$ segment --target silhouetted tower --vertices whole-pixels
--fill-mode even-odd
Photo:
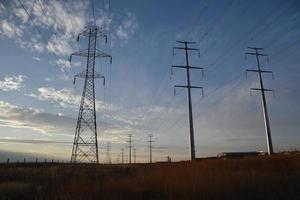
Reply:
[[[121,149],[122,159],[122,164],[124,164],[124,148]]]
[[[152,147],[153,149],[152,143],[155,141],[152,140],[152,136],[153,135],[149,134],[149,142],[148,140],[149,144],[149,163],[152,163]]]
[[[131,157],[132,143],[132,136],[133,135],[129,134],[128,146],[129,150],[129,164],[131,164]]]
[[[85,78],[84,85],[81,100],[79,112],[75,134],[71,158],[71,163],[84,162],[90,162],[99,163],[97,133],[96,111],[95,102],[95,94],[94,79],[99,78],[104,78],[103,84],[105,84],[105,80],[104,76],[95,71],[95,61],[96,57],[105,57],[110,58],[110,62],[112,61],[112,57],[109,55],[96,48],[97,46],[97,38],[104,38],[107,43],[107,36],[103,32],[101,28],[96,26],[87,26],[85,30],[78,35],[77,39],[78,43],[82,36],[88,38],[88,47],[85,49],[78,52],[72,53],[70,57],[70,63],[73,56],[82,56],[87,58],[86,70],[74,76],[74,85],[77,78]]]
[[[256,57],[257,67],[257,69],[248,69],[246,70],[246,74],[247,76],[247,72],[254,72],[258,74],[259,81],[260,85],[260,88],[250,88],[250,93],[252,96],[252,91],[254,90],[259,91],[261,92],[262,104],[263,113],[264,117],[265,130],[267,142],[268,153],[269,155],[273,154],[273,148],[271,135],[271,131],[270,127],[266,101],[265,92],[273,92],[273,96],[274,94],[274,90],[272,89],[268,89],[264,88],[263,80],[262,77],[262,73],[270,73],[272,74],[272,78],[274,78],[273,72],[264,70],[261,69],[259,57],[261,56],[269,58],[268,57],[268,56],[269,55],[260,53],[258,52],[263,50],[263,48],[249,47],[246,48],[250,49],[255,51],[253,52],[249,52],[245,53],[246,57],[248,55],[252,55]]]
[[[203,74],[203,68],[201,67],[193,67],[189,65],[189,56],[188,52],[191,51],[197,51],[200,57],[200,50],[195,48],[192,48],[188,47],[188,44],[195,44],[195,42],[181,41],[175,41],[182,44],[184,44],[184,47],[173,47],[173,56],[174,54],[174,50],[176,49],[185,51],[185,55],[186,65],[182,66],[178,65],[172,65],[171,69],[175,68],[179,68],[186,69],[186,75],[187,85],[175,85],[174,88],[174,95],[176,95],[176,89],[177,87],[182,88],[187,88],[188,92],[188,101],[189,115],[189,119],[190,139],[190,154],[191,160],[195,160],[196,156],[195,155],[194,133],[193,120],[192,104],[191,89],[193,88],[197,88],[202,90],[202,97],[203,95],[203,87],[193,86],[191,85],[190,74],[190,70],[193,69],[198,69],[202,70],[202,76]]]
[[[106,162],[107,164],[111,164],[110,151],[110,144],[111,143],[107,142],[106,149]]]
[[[133,149],[134,157],[134,163],[136,163],[136,148]]]

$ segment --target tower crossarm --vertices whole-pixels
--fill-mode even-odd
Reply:
[[[263,73],[267,73],[272,75],[272,79],[274,79],[274,75],[273,71],[266,70],[256,69],[247,69],[246,72],[246,78],[248,73],[248,72]]]
[[[85,78],[90,79],[95,78],[93,79],[103,78],[103,85],[105,85],[105,77],[101,74],[97,72],[94,72],[94,75],[90,74],[90,75],[85,73],[87,72],[85,71],[83,72],[82,72],[74,76],[73,84],[77,83],[76,82],[76,79],[79,78]]]
[[[272,89],[262,88],[264,89],[258,88],[250,88],[250,94],[252,97],[252,91],[261,91],[268,92],[272,92],[274,98],[275,96],[275,91]]]
[[[81,51],[75,52],[70,55],[69,59],[70,63],[72,61],[72,57],[75,56],[79,56],[86,57],[93,56],[93,53],[92,53],[87,50],[83,50]],[[103,57],[110,58],[110,65],[112,62],[112,56],[103,52],[99,50],[95,50],[94,56],[97,57]]]

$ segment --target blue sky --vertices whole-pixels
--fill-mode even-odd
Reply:
[[[193,95],[196,153],[197,157],[212,156],[223,151],[247,151],[266,150],[266,144],[260,98],[259,94],[249,95],[249,88],[259,86],[256,74],[250,74],[246,80],[245,70],[256,66],[254,57],[243,58],[248,46],[256,46],[265,48],[264,53],[269,54],[269,61],[262,58],[263,69],[274,71],[275,80],[268,75],[263,75],[266,87],[275,89],[275,99],[269,93],[267,97],[273,141],[275,151],[290,150],[300,147],[299,125],[300,113],[299,69],[300,31],[300,2],[296,0],[262,0],[247,1],[229,0],[147,1],[129,0],[125,1],[111,0],[111,14],[108,8],[108,1],[95,1],[94,5],[97,24],[109,27],[110,45],[99,42],[99,47],[113,55],[113,65],[104,60],[97,60],[96,69],[106,76],[107,84],[103,87],[101,81],[97,80],[97,113],[101,163],[106,161],[105,144],[110,141],[112,162],[117,162],[120,158],[121,147],[126,149],[128,133],[133,135],[134,145],[137,150],[137,160],[141,162],[148,161],[147,136],[151,133],[154,137],[154,160],[165,160],[168,155],[175,160],[189,159],[188,115],[186,90],[179,90],[173,97],[173,84],[185,84],[185,72],[179,69],[171,76],[170,66],[184,64],[183,52],[177,52],[172,56],[172,47],[176,45],[175,40],[188,40],[198,42],[193,47],[201,49],[201,57],[191,52],[190,57],[191,65],[205,68],[205,77],[198,71],[192,71],[192,84],[204,87],[204,98],[198,90],[193,90]],[[2,0],[0,4],[0,111],[0,152],[2,160],[9,156],[16,160],[22,156],[33,157],[63,159],[68,160],[70,156],[82,88],[82,80],[74,87],[72,83],[73,76],[83,70],[85,61],[76,58],[72,64],[68,63],[68,56],[86,44],[76,42],[76,36],[84,27],[92,21],[92,1],[67,1],[21,0],[31,17],[27,15],[18,0]]]

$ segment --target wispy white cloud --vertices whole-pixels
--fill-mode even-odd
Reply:
[[[26,78],[26,76],[22,75],[12,76],[6,75],[4,78],[4,80],[0,80],[0,90],[7,91],[18,91],[24,88],[25,87],[24,82]]]
[[[11,22],[9,22],[9,21],[5,19],[0,21],[0,35],[5,36],[9,38],[17,38],[22,37],[23,32],[22,28],[21,28],[15,24]]]
[[[136,19],[135,14],[131,12],[127,12],[123,19],[122,20],[121,24],[118,25],[116,29],[116,35],[118,38],[126,43],[129,39],[135,32],[138,27],[138,23]]]
[[[51,135],[56,134],[72,135],[74,128],[74,124],[76,120],[71,117],[65,116],[61,114],[56,114],[48,113],[42,110],[30,107],[15,105],[4,101],[0,101],[0,127],[5,127],[17,129],[26,129],[34,131],[45,135],[46,138]]]
[[[84,29],[84,26],[91,22],[90,7],[90,1],[76,1],[76,3],[60,1],[44,1],[40,0],[34,1],[24,1],[23,3],[31,18],[30,20],[18,0],[13,0],[11,3],[13,8],[13,12],[6,12],[2,3],[0,9],[8,15],[10,20],[2,20],[1,23],[2,28],[0,33],[6,37],[13,38],[19,43],[21,47],[26,47],[30,46],[34,47],[36,43],[44,43],[37,46],[40,48],[32,48],[32,49],[42,53],[42,46],[47,48],[47,50],[60,56],[69,55],[74,49],[72,46],[78,33]],[[126,42],[135,32],[138,26],[138,23],[134,13],[128,11],[123,14],[119,14],[119,19],[115,18],[113,13],[109,17],[107,12],[102,9],[97,9],[96,22],[98,26],[104,26],[104,30],[107,31],[108,27],[114,22],[111,32],[114,36],[114,37]],[[33,31],[37,28],[43,32],[50,33],[50,36],[46,36],[37,38],[28,34],[25,36],[24,32]],[[48,42],[45,44],[45,39]]]
[[[49,87],[40,87],[42,88],[38,88],[38,94],[33,94],[29,95],[43,101],[48,101],[54,104],[60,105],[61,107],[66,108],[74,108],[77,104],[77,107],[80,101],[80,96],[78,96],[74,95],[72,90],[68,88],[64,88],[60,90],[56,90],[55,88]]]
[[[47,101],[55,105],[59,105],[63,108],[70,108],[76,110],[77,110],[80,103],[81,97],[82,96],[74,94],[74,90],[73,90],[69,88],[56,89],[52,87],[40,87],[42,88],[38,88],[37,94],[29,94],[29,96],[36,98],[42,101]],[[98,100],[96,100],[96,109],[100,111],[108,111],[109,108],[113,109],[113,110],[117,108],[114,106],[109,106],[108,104]]]
[[[38,57],[33,56],[32,59],[38,61],[42,60]]]

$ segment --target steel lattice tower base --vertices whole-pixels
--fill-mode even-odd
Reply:
[[[100,27],[94,26],[88,26],[85,30],[78,35],[77,40],[78,42],[82,35],[83,36],[88,38],[88,48],[84,50],[77,52],[71,54],[70,59],[70,63],[73,55],[78,56],[83,56],[87,58],[86,70],[80,73],[74,77],[74,85],[77,78],[85,78],[84,84],[77,123],[71,158],[71,163],[86,162],[99,163],[99,161],[97,135],[96,106],[95,108],[95,91],[94,78],[102,78],[105,80],[104,76],[96,72],[95,71],[95,61],[96,57],[106,57],[110,58],[110,62],[112,61],[112,57],[109,55],[97,49],[97,38],[105,38],[105,41],[107,41],[107,37],[102,31]]]

